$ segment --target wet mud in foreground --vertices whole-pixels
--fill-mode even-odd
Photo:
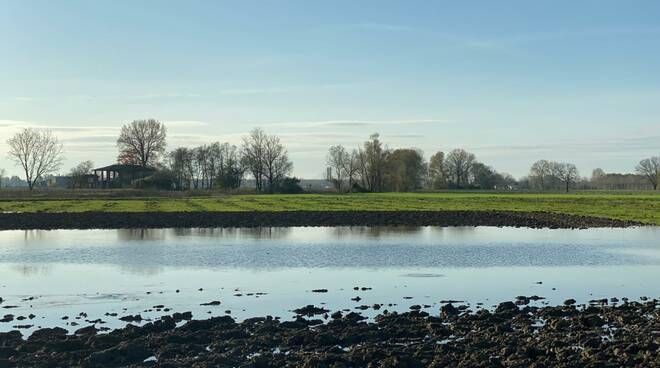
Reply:
[[[0,213],[0,230],[61,229],[111,229],[134,228],[268,227],[313,226],[382,226],[399,225],[422,226],[501,226],[539,228],[561,228],[566,229],[604,227],[625,227],[643,225],[638,222],[544,212],[484,211],[290,211],[268,212],[199,212],[93,212],[71,213]]]
[[[100,335],[94,327],[84,327],[71,336],[59,328],[38,330],[25,341],[18,331],[0,334],[0,367],[264,367],[551,367],[660,367],[660,309],[657,300],[609,305],[575,307],[569,299],[564,306],[552,307],[519,306],[511,302],[501,303],[494,311],[483,310],[473,313],[461,311],[448,303],[431,316],[413,306],[411,312],[399,314],[383,312],[374,322],[367,322],[357,313],[342,314],[337,312],[330,315],[322,308],[311,306],[299,309],[297,320],[282,322],[269,317],[249,319],[239,323],[227,316],[178,324],[192,316],[185,314],[175,314],[141,327],[131,326]]]

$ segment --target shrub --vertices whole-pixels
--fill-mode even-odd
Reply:
[[[304,192],[303,188],[300,185],[300,179],[293,177],[289,177],[277,182],[274,188],[273,192],[281,194],[299,194]]]
[[[150,189],[169,190],[173,190],[175,187],[176,179],[174,174],[170,170],[164,169],[162,170],[156,171],[153,175],[133,181],[133,187],[139,189]]]

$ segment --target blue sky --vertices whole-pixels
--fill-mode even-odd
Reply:
[[[308,178],[322,177],[327,148],[334,143],[354,148],[375,131],[392,147],[418,147],[428,155],[461,147],[476,153],[478,159],[514,176],[524,176],[532,162],[541,158],[574,162],[585,176],[596,166],[608,171],[630,172],[641,158],[660,154],[660,1],[138,1],[52,1],[0,0],[0,167],[17,174],[18,170],[6,157],[6,139],[21,126],[51,127],[65,145],[67,161],[63,173],[80,161],[91,158],[98,166],[113,162],[116,154],[115,140],[121,125],[138,118],[157,118],[169,127],[169,148],[221,140],[239,144],[241,135],[258,126],[280,135],[289,148],[296,175]]]

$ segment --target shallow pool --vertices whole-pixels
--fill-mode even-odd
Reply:
[[[27,333],[39,327],[61,326],[73,330],[101,318],[100,326],[113,328],[125,325],[118,317],[138,314],[147,319],[175,312],[192,311],[196,319],[228,313],[237,318],[272,315],[290,318],[292,309],[309,304],[323,305],[331,311],[361,307],[360,312],[369,316],[388,310],[407,310],[411,305],[418,304],[435,314],[443,300],[463,301],[473,309],[512,299],[519,295],[544,297],[539,303],[559,304],[569,297],[581,302],[608,297],[659,297],[660,290],[660,227],[617,229],[564,230],[475,227],[444,228],[430,227],[330,227],[324,228],[199,229],[122,230],[0,231],[0,315],[35,316],[29,319],[0,323],[0,331],[10,330],[20,325]],[[210,301],[221,301],[220,306],[200,306]],[[383,304],[379,311],[372,308],[373,304]],[[313,292],[324,288],[328,292]]]

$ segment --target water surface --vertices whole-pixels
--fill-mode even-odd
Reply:
[[[229,313],[236,318],[264,315],[292,317],[291,309],[309,304],[325,305],[329,310],[350,309],[364,305],[385,304],[381,310],[407,310],[411,304],[427,305],[429,313],[437,313],[441,300],[460,300],[470,304],[471,309],[524,295],[538,295],[547,298],[539,303],[557,304],[570,297],[582,302],[603,297],[659,297],[660,290],[660,227],[620,229],[555,230],[478,227],[441,228],[435,227],[349,227],[299,228],[223,229],[0,231],[0,297],[6,300],[1,304],[0,314],[35,315],[34,319],[0,324],[0,330],[12,329],[17,325],[32,325],[28,332],[40,326],[60,326],[73,329],[90,324],[83,321],[101,318],[105,323],[98,326],[118,327],[125,324],[106,313],[139,314],[146,318],[156,318],[164,313],[153,310],[152,306],[163,305],[172,312],[192,311],[197,319]],[[214,300],[222,301],[222,305],[211,307],[199,305]],[[74,319],[81,312],[87,313],[87,318]],[[327,289],[328,293],[314,293],[313,289]],[[369,309],[361,312],[372,316],[376,311]],[[355,291],[354,287],[366,287],[372,289]],[[361,297],[359,303],[350,299]]]

